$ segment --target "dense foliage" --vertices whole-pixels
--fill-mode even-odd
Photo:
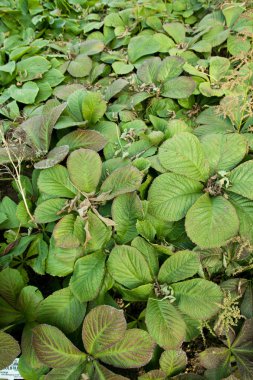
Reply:
[[[252,98],[253,76],[253,9],[249,2],[193,0],[68,0],[1,0],[0,5],[0,116],[0,158],[1,190],[0,213],[0,368],[5,368],[19,355],[19,371],[25,380],[164,380],[168,379],[249,380],[253,378],[253,129]]]

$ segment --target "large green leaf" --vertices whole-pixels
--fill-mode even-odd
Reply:
[[[17,299],[21,291],[25,285],[24,281],[19,271],[15,269],[10,268],[6,268],[0,272],[0,296],[4,298],[9,304],[15,307],[16,305]]]
[[[160,66],[161,62],[161,60],[159,57],[156,57],[145,60],[144,62],[137,70],[137,75],[140,80],[144,83],[147,84],[151,84],[156,82],[158,70]]]
[[[249,380],[252,378],[253,374],[252,358],[253,350],[253,343],[252,345],[253,337],[253,318],[252,318],[245,321],[238,335],[234,341],[232,347],[232,352],[236,360],[239,371],[241,375],[242,379]]]
[[[80,380],[82,373],[84,373],[86,365],[85,363],[79,364],[81,365],[71,367],[63,368],[57,368],[53,369],[45,376],[45,380]]]
[[[70,178],[74,185],[81,191],[88,193],[94,193],[99,182],[102,170],[102,162],[100,156],[94,150],[80,148],[71,153],[67,161],[67,165],[69,173]]]
[[[41,362],[47,365],[52,368],[63,368],[81,364],[86,358],[86,355],[76,348],[68,338],[56,327],[45,324],[37,325],[33,330],[33,345],[35,349],[37,355]]]
[[[105,101],[103,99],[100,93],[92,92],[86,92],[83,98],[82,103],[82,114],[85,120],[87,120],[89,123],[94,124],[98,122],[103,116],[106,111],[107,105]]]
[[[37,310],[37,320],[41,323],[49,323],[57,327],[66,333],[74,332],[81,324],[85,315],[86,309],[86,305],[78,300],[71,292],[69,287],[56,291],[42,301],[39,306]]]
[[[34,166],[37,169],[45,169],[50,168],[54,166],[59,163],[65,159],[69,152],[69,148],[68,145],[64,145],[66,146],[59,146],[52,149],[48,154],[46,158],[40,161],[35,163]]]
[[[17,70],[19,74],[16,79],[20,82],[30,81],[39,78],[41,75],[49,70],[51,66],[50,62],[45,59],[44,57],[40,56],[35,56],[24,59],[17,63]]]
[[[110,239],[112,233],[111,228],[104,223],[97,215],[90,211],[89,210],[87,214],[88,216],[85,227],[86,233],[88,237],[88,238],[85,244],[85,253],[89,253],[102,249]]]
[[[85,239],[84,222],[82,218],[73,214],[69,214],[64,216],[60,220],[55,226],[53,231],[53,235],[55,242],[58,247],[65,248],[74,248],[78,247],[84,243]]]
[[[70,280],[70,288],[73,293],[77,299],[81,302],[85,302],[89,301],[93,299],[98,295],[102,282],[104,276],[105,268],[105,255],[101,252],[94,252],[94,253],[83,257],[78,260],[75,265],[73,274]]]
[[[128,54],[130,62],[135,62],[140,58],[146,55],[152,54],[158,51],[160,47],[156,40],[150,36],[136,36],[132,38],[131,39],[128,46]]]
[[[96,380],[129,380],[129,378],[124,377],[118,374],[116,374],[111,371],[96,361],[94,361],[95,372],[93,375],[93,379]]]
[[[159,361],[161,369],[166,373],[166,375],[170,377],[184,370],[185,366],[186,368],[187,360],[186,353],[182,350],[168,350],[163,352],[161,356]]]
[[[189,251],[178,251],[166,260],[162,265],[159,272],[158,277],[158,281],[161,283],[165,283],[169,284],[175,282],[181,281],[187,278],[194,276],[198,271],[200,267],[200,261],[197,253]]]
[[[234,169],[229,176],[229,179],[232,186],[229,187],[229,190],[235,193],[242,195],[242,196],[247,198],[253,200],[253,194],[252,190],[253,186],[253,160],[250,160],[245,162]]]
[[[2,331],[0,331],[0,370],[4,369],[10,365],[19,354],[20,352],[20,348],[18,342],[10,335]]]
[[[166,299],[157,299],[149,298],[147,305],[145,321],[149,332],[156,342],[160,346],[166,349],[173,349],[179,347],[182,343],[184,339],[186,331],[186,327],[183,319],[181,315],[177,309]]]
[[[200,143],[198,139],[193,135],[187,132],[185,132],[176,135],[169,139],[164,142],[160,148],[158,157],[161,163],[164,168],[177,174],[183,175],[190,178],[190,179],[202,181],[206,180],[208,178],[209,170],[208,165],[206,160]]]
[[[67,71],[68,71],[70,75],[76,78],[88,76],[92,68],[92,61],[88,56],[84,54],[81,54],[77,56],[74,60],[70,61]]]
[[[218,285],[210,281],[202,279],[193,279],[171,285],[172,286],[178,307],[182,312],[186,314],[195,319],[199,319],[204,320],[210,318],[216,314],[219,309],[219,305],[222,300],[222,293]]]
[[[35,210],[34,217],[35,215],[35,221],[38,223],[47,223],[55,221],[61,218],[62,217],[61,212],[65,205],[66,206],[67,199],[61,198],[52,198],[54,199],[49,199],[39,204]]]
[[[183,66],[185,62],[181,57],[176,56],[172,56],[164,59],[161,64],[159,68],[159,71],[157,77],[157,81],[162,82],[164,82],[172,78],[177,77],[181,74],[183,70]]]
[[[11,85],[9,89],[10,96],[17,101],[21,103],[27,104],[31,104],[35,102],[36,96],[38,95],[39,89],[38,85],[34,82],[29,81],[25,83],[24,83],[22,87],[18,87],[14,85]]]
[[[203,185],[199,182],[174,173],[166,173],[157,177],[153,182],[149,190],[148,196],[149,206],[149,212],[158,218],[165,221],[176,221],[182,219],[186,214],[189,209],[201,195],[201,190],[203,189]]]
[[[96,354],[114,345],[124,337],[126,330],[126,323],[123,311],[107,305],[103,305],[95,308],[90,311],[86,317],[83,324],[83,328],[82,337],[85,349],[90,354]]]
[[[100,197],[105,200],[108,200],[112,199],[118,195],[131,192],[138,190],[141,184],[142,180],[142,173],[136,168],[132,166],[125,166],[113,171],[106,179],[102,184],[100,191]]]
[[[108,364],[122,368],[137,368],[141,367],[145,365],[151,360],[153,353],[154,345],[154,341],[147,332],[139,329],[131,329],[127,330],[124,336],[119,342],[114,345],[109,347],[106,349],[96,353],[95,357]]]
[[[112,206],[112,218],[116,224],[115,229],[117,234],[115,239],[121,244],[126,244],[138,235],[138,233],[136,229],[136,225],[137,219],[143,219],[143,210],[141,202],[139,198],[136,193],[129,193],[127,194],[123,194],[114,199]]]
[[[202,248],[215,248],[223,245],[231,238],[236,235],[239,229],[239,221],[235,209],[228,200],[221,196],[211,197],[207,194],[205,194],[200,197],[190,209],[187,214],[185,224],[187,234],[193,242]]]
[[[135,248],[128,246],[121,245],[116,247],[112,250],[107,263],[108,269],[110,273],[114,280],[130,289],[132,289],[141,285],[147,284],[153,281],[148,265],[145,259],[141,253]]]
[[[68,145],[70,151],[73,151],[80,148],[89,149],[96,151],[102,150],[105,145],[106,145],[107,141],[103,136],[103,135],[98,132],[91,130],[86,130],[78,129],[74,131],[69,133],[63,137],[57,142],[57,146],[63,146]]]
[[[237,134],[209,134],[205,136],[201,139],[201,143],[205,156],[209,163],[210,171],[211,176],[219,171],[225,170],[225,171],[233,169],[237,164],[241,162],[247,152],[248,148],[247,140],[245,139],[243,135]]]
[[[38,288],[34,286],[25,286],[21,291],[18,298],[16,308],[21,311],[24,318],[26,322],[31,322],[35,320],[36,318],[38,306],[43,299],[43,295],[42,294]]]
[[[53,196],[58,197],[63,197],[70,198],[74,197],[77,192],[75,188],[71,183],[67,170],[64,166],[60,165],[55,166],[41,171],[38,180],[38,186],[40,191]]]
[[[159,254],[153,246],[154,245],[149,244],[145,239],[138,236],[131,242],[131,246],[135,247],[138,251],[142,253],[146,260],[150,269],[150,271],[153,277],[156,277],[158,273],[159,269],[159,265],[158,258]]]
[[[179,99],[186,98],[193,94],[194,90],[195,92],[196,85],[195,81],[190,77],[184,76],[174,78],[170,79],[164,83],[163,89],[162,92],[162,96],[174,99]]]
[[[235,208],[236,211],[239,219],[240,224],[239,227],[239,232],[241,236],[247,239],[251,242],[253,242],[253,203],[252,201],[237,194],[231,193],[229,193],[229,200]]]

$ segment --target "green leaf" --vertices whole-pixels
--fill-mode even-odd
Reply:
[[[235,209],[237,213],[239,220],[240,223],[239,228],[239,232],[241,236],[247,239],[251,242],[253,242],[253,202],[246,198],[242,197],[239,195],[231,193],[229,193],[229,201],[231,202]]]
[[[228,200],[221,196],[211,197],[207,194],[200,197],[190,209],[187,214],[185,224],[187,234],[193,242],[202,248],[213,248],[225,245],[227,241],[236,235],[239,229],[239,221],[235,209]]]
[[[37,355],[41,362],[48,366],[52,368],[62,368],[81,364],[86,358],[86,355],[77,349],[72,343],[58,328],[46,324],[42,324],[33,328],[33,345],[35,349]]]
[[[116,247],[112,250],[107,263],[108,269],[110,273],[114,280],[128,288],[132,289],[141,285],[147,284],[153,281],[148,265],[142,254],[135,248],[128,246],[121,245]]]
[[[199,354],[199,356],[200,362],[202,366],[208,369],[217,368],[221,366],[229,366],[230,356],[231,355],[229,349],[226,347],[219,347],[221,348],[215,347],[210,347],[205,350]]]
[[[71,153],[67,161],[67,166],[70,178],[74,185],[81,191],[88,193],[95,193],[96,189],[99,182],[102,170],[102,162],[100,156],[95,152],[93,150],[80,148]]]
[[[63,217],[55,226],[53,232],[53,236],[55,240],[56,246],[63,248],[74,248],[78,247],[83,244],[85,240],[84,221],[80,216],[76,216],[72,214],[68,214]]]
[[[104,199],[104,200],[108,200],[112,199],[118,195],[132,192],[139,189],[142,181],[142,174],[139,170],[132,166],[128,165],[121,168],[114,170],[106,179],[102,184],[100,191],[100,197]]]
[[[184,351],[180,350],[168,350],[163,352],[161,356],[159,361],[162,372],[163,370],[167,376],[171,377],[184,370],[187,364],[187,359],[186,354]]]
[[[161,163],[163,167],[177,174],[183,175],[194,180],[204,181],[208,178],[209,172],[207,161],[206,161],[202,147],[197,137],[192,134],[187,132],[183,132],[175,135],[171,138],[165,141],[160,147],[158,156]]]
[[[245,321],[238,335],[234,341],[232,347],[232,354],[234,355],[241,377],[244,379],[250,380],[253,374],[252,361],[253,346],[252,342],[253,336],[253,318],[252,318]]]
[[[105,96],[105,100],[108,101],[112,98],[117,94],[121,92],[125,87],[129,85],[129,83],[127,80],[120,78],[113,82],[108,86],[104,96]]]
[[[112,206],[112,218],[116,224],[115,228],[116,232],[116,241],[122,244],[126,244],[138,235],[138,233],[136,229],[136,225],[137,219],[142,219],[144,213],[141,202],[139,198],[136,193],[129,193],[127,194],[123,194],[114,199]]]
[[[15,269],[10,268],[6,268],[0,272],[0,296],[4,298],[8,303],[14,307],[16,306],[17,299],[21,291],[25,285],[24,281],[19,271]]]
[[[219,81],[226,75],[228,71],[230,66],[230,62],[228,58],[221,57],[217,56],[218,57],[211,57],[210,60],[210,67],[209,71],[210,77],[211,82]]]
[[[94,361],[95,372],[93,376],[94,378],[94,380],[129,380],[129,378],[124,377],[118,374],[113,373],[113,372],[106,368],[96,361]]]
[[[253,160],[251,160],[243,163],[234,169],[229,176],[229,180],[232,186],[229,187],[229,191],[239,194],[251,200],[253,200],[253,195],[252,191],[253,185]]]
[[[142,65],[138,67],[137,71],[137,75],[140,80],[144,83],[147,84],[151,84],[156,83],[157,76],[161,63],[161,59],[158,57],[154,57],[144,61]]]
[[[69,153],[69,149],[68,145],[64,145],[66,146],[59,146],[52,149],[48,154],[46,159],[40,161],[35,163],[34,166],[35,169],[43,169],[50,168],[54,166],[64,160],[68,154]]]
[[[132,38],[131,39],[128,45],[128,54],[130,62],[135,62],[140,58],[146,55],[149,55],[159,51],[159,47],[160,47],[156,40],[150,36],[146,36],[142,35],[144,36],[136,36]]]
[[[164,283],[169,284],[175,282],[181,281],[187,278],[194,276],[198,271],[200,267],[200,261],[197,253],[189,251],[179,251],[175,253],[164,262],[161,267],[158,275],[158,279],[159,283]]]
[[[128,64],[121,62],[114,62],[112,65],[112,67],[115,73],[119,75],[122,75],[127,74],[133,71],[134,67],[132,64]]]
[[[158,253],[155,248],[144,239],[138,236],[133,241],[132,239],[131,246],[132,246],[142,253],[146,260],[150,269],[150,271],[153,277],[156,277],[158,273],[159,269],[158,257]]]
[[[86,365],[85,363],[79,364],[81,365],[71,367],[63,368],[59,368],[53,369],[46,375],[44,379],[47,380],[80,380],[81,375],[84,373]]]
[[[69,65],[67,69],[68,73],[72,76],[76,78],[88,76],[92,68],[92,61],[87,55],[81,54],[74,59],[75,60],[70,61]]]
[[[100,93],[92,92],[86,92],[83,98],[82,107],[82,114],[85,120],[87,120],[90,124],[94,124],[98,122],[103,116],[106,111],[107,105],[105,101],[103,99]]]
[[[93,355],[105,349],[114,345],[124,337],[126,330],[126,323],[123,311],[119,310],[107,305],[103,305],[95,308],[90,311],[86,317],[83,324],[83,328],[82,337],[85,349],[88,353]]]
[[[184,42],[185,38],[186,31],[184,25],[178,22],[173,22],[171,23],[167,23],[163,25],[163,29],[172,37],[177,44]]]
[[[26,286],[21,290],[17,303],[16,308],[21,311],[23,315],[26,322],[31,322],[35,320],[36,318],[37,309],[40,303],[43,299],[42,293],[41,293],[37,287],[31,286]]]
[[[159,370],[152,370],[138,377],[138,380],[166,380],[167,376],[166,375],[163,371]]]
[[[18,342],[10,335],[2,331],[0,331],[0,370],[4,369],[10,365],[11,365],[14,360],[20,353],[20,348]]]
[[[141,367],[145,365],[151,360],[153,353],[154,346],[154,342],[147,332],[139,329],[131,329],[127,330],[124,336],[119,342],[112,346],[111,346],[104,350],[96,353],[95,356],[97,358],[108,364],[122,368],[137,368]]]
[[[235,134],[209,134],[201,138],[201,143],[205,156],[209,163],[210,170],[210,174],[213,175],[213,174],[223,170],[227,171],[233,169],[236,165],[242,161],[248,150],[248,145],[246,140],[243,135],[238,134],[234,133]]]
[[[27,104],[31,104],[35,102],[36,97],[39,91],[39,88],[35,82],[29,82],[31,81],[24,83],[23,87],[18,87],[12,84],[9,88],[9,92],[11,97],[17,101],[21,103]]]
[[[68,146],[70,151],[73,151],[80,148],[89,149],[96,151],[101,151],[99,150],[103,149],[107,142],[106,138],[100,133],[92,130],[84,130],[78,129],[74,131],[67,134],[63,137],[57,142],[57,147],[65,146],[66,145]]]
[[[75,296],[80,302],[86,302],[91,300],[95,298],[98,294],[101,287],[105,272],[105,255],[101,252],[94,252],[94,253],[83,257],[78,260],[75,265],[73,274],[70,280],[70,288],[72,292]]]
[[[74,90],[67,98],[67,109],[73,119],[79,122],[81,122],[85,119],[83,119],[82,108],[83,101],[86,95],[86,91],[85,91],[81,89],[75,90],[74,88]],[[63,89],[64,93],[66,90],[64,87]]]
[[[243,12],[245,9],[244,4],[239,4],[233,3],[231,4],[226,4],[226,5],[222,10],[222,12],[226,20],[227,27],[231,27],[238,18]]]
[[[159,219],[166,221],[176,221],[182,219],[186,214],[189,209],[197,200],[200,196],[203,185],[197,181],[172,173],[166,173],[155,178],[149,190],[148,196],[149,206],[149,212]]]
[[[88,253],[94,252],[103,248],[110,239],[112,232],[111,233],[111,228],[104,223],[99,217],[89,210],[87,214],[88,216],[85,227],[86,233],[88,237],[85,244],[85,252]]]
[[[162,83],[172,78],[178,77],[183,71],[183,67],[185,62],[181,57],[173,56],[164,59],[160,65],[157,77],[157,81]]]
[[[37,310],[37,319],[41,324],[46,322],[57,327],[66,333],[70,333],[76,330],[81,324],[85,315],[86,309],[86,304],[79,302],[70,291],[70,288],[66,287],[68,288],[61,289],[53,293],[41,302]]]
[[[145,320],[147,327],[150,334],[154,339],[158,345],[166,349],[173,349],[179,347],[182,343],[184,339],[186,330],[185,324],[178,310],[170,303],[165,299],[155,299],[151,298],[148,300]]]
[[[97,54],[103,51],[105,47],[104,43],[101,41],[97,39],[87,39],[87,40],[79,44],[78,47],[80,49],[80,53],[88,55],[88,56]]]
[[[52,199],[49,199],[39,204],[36,208],[34,214],[36,223],[46,223],[53,222],[61,218],[62,217],[61,212],[67,202],[67,199],[61,198],[56,198]]]
[[[71,183],[67,169],[61,165],[56,165],[56,166],[41,171],[38,180],[38,187],[40,191],[53,196],[60,197],[73,198],[77,192],[75,188]]]
[[[219,305],[222,300],[222,293],[218,285],[210,281],[202,279],[193,279],[171,285],[174,291],[174,295],[179,309],[184,313],[195,319],[204,320],[208,319],[215,315],[219,309]]]
[[[16,80],[20,82],[24,82],[33,80],[41,78],[42,74],[46,72],[50,69],[51,65],[49,61],[47,61],[44,57],[40,56],[35,56],[24,59],[17,63],[17,71],[19,75],[17,76]]]
[[[6,220],[3,221],[0,225],[0,229],[7,229],[18,228],[20,224],[20,222],[16,216],[17,209],[17,205],[16,204],[12,199],[7,196],[4,196],[1,201],[0,204],[0,212],[6,216]]]
[[[181,76],[179,77],[173,78],[165,82],[163,88],[162,92],[162,96],[174,99],[179,99],[186,98],[193,94],[194,90],[195,92],[196,85],[195,81],[190,77],[185,76]]]

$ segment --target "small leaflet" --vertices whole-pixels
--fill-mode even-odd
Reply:
[[[11,365],[6,368],[2,370],[0,370],[0,380],[23,380],[23,378],[20,374],[18,370],[18,367],[19,359],[15,359]]]

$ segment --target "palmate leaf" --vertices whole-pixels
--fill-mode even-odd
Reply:
[[[149,332],[158,345],[166,349],[174,349],[179,347],[182,343],[184,339],[186,331],[185,323],[179,311],[166,299],[162,300],[158,299],[149,298],[147,305],[145,321]]]
[[[200,143],[198,139],[192,134],[187,132],[183,132],[172,137],[172,138],[165,141],[160,148],[158,156],[161,163],[164,168],[177,174],[183,175],[189,178],[194,180],[203,181],[207,179],[209,174],[209,170],[208,165],[206,160]]]
[[[223,170],[227,171],[232,169],[239,163],[240,163],[246,154],[248,149],[247,141],[244,136],[236,133],[230,134],[219,134],[209,134],[205,136],[201,139],[201,143],[205,156],[209,163],[210,171],[210,176],[217,172]]]
[[[18,342],[10,335],[2,331],[0,331],[0,370],[5,368],[9,366],[20,353],[20,348]]]
[[[153,282],[153,279],[150,270],[146,261],[143,255],[135,248],[128,246],[121,245],[114,248],[111,253],[107,262],[107,266],[110,273],[114,280],[128,288],[131,289],[135,288],[141,285],[147,284]]]
[[[147,332],[139,329],[131,329],[127,330],[123,338],[114,345],[107,348],[101,351],[95,353],[95,357],[108,364],[122,368],[137,368],[141,367],[145,365],[151,360],[153,353],[154,345],[154,341]]]
[[[113,373],[113,372],[106,368],[96,361],[94,361],[95,372],[93,375],[93,380],[129,380],[129,378],[127,378],[118,374]]]
[[[189,251],[178,251],[169,258],[163,263],[161,267],[158,275],[158,279],[159,283],[164,283],[169,284],[175,282],[181,281],[187,278],[191,277],[197,273],[200,267],[200,261],[197,253]]]
[[[165,173],[155,178],[149,190],[148,197],[150,214],[154,215],[159,219],[166,221],[178,221],[184,217],[189,209],[197,200],[201,195],[201,190],[203,189],[203,185],[199,182],[174,173]]]
[[[86,309],[86,304],[79,301],[71,292],[69,287],[56,291],[42,301],[39,305],[37,312],[37,318],[38,322],[43,323],[49,323],[57,327],[66,333],[70,333],[76,330],[81,324],[85,315]]]
[[[56,166],[41,171],[37,183],[40,191],[53,196],[60,197],[72,198],[76,195],[77,191],[71,182],[69,176],[67,169],[61,165],[56,165]]]
[[[74,185],[81,191],[88,193],[94,193],[99,182],[101,176],[102,168],[102,162],[100,156],[95,152],[93,150],[80,148],[71,153],[67,161],[67,166],[70,178]]]
[[[64,216],[55,226],[53,232],[53,236],[55,240],[56,246],[63,248],[75,248],[79,246],[84,243],[85,239],[84,222],[82,218],[73,214],[69,214]]]
[[[215,248],[223,245],[231,238],[236,235],[239,229],[239,221],[235,209],[230,202],[221,196],[214,197],[210,197],[209,194],[204,194],[195,202],[186,215],[185,225],[187,234],[193,242],[202,248]]]
[[[35,348],[36,354],[42,363],[52,368],[63,368],[81,364],[86,358],[86,355],[76,348],[68,338],[56,327],[45,324],[37,325],[33,330],[33,347]]]
[[[253,160],[251,160],[243,163],[234,169],[229,176],[229,180],[232,186],[229,187],[229,190],[233,192],[241,195],[251,200],[253,200],[253,191],[252,193],[253,185]]]
[[[140,171],[133,166],[128,165],[115,170],[106,178],[106,179],[102,184],[100,190],[100,194],[98,198],[105,200],[109,200],[121,194],[128,193],[138,190],[141,184],[143,175]]]
[[[90,311],[87,315],[84,321],[83,326],[82,337],[85,349],[90,354],[95,354],[99,352],[109,348],[113,346],[124,337],[126,330],[127,325],[125,320],[123,311],[112,307],[107,305],[103,305],[95,308]]]
[[[65,368],[60,368],[52,369],[47,375],[46,374],[44,379],[47,380],[80,380],[81,375],[85,369],[86,365],[84,362],[83,364],[79,364],[78,366],[69,367]]]
[[[210,281],[202,279],[193,279],[171,285],[174,291],[174,295],[179,309],[184,313],[195,319],[204,320],[210,318],[215,315],[219,308],[219,304],[221,303],[222,299],[222,293],[218,285]]]
[[[168,350],[163,352],[161,356],[159,361],[161,369],[166,375],[170,377],[175,375],[176,374],[181,372],[186,367],[187,361],[186,353],[182,350]]]
[[[75,296],[80,302],[86,302],[91,300],[95,298],[98,294],[101,287],[105,272],[105,255],[101,252],[95,252],[91,254],[83,257],[78,260],[75,265],[73,274],[70,280],[70,288],[72,292]]]

